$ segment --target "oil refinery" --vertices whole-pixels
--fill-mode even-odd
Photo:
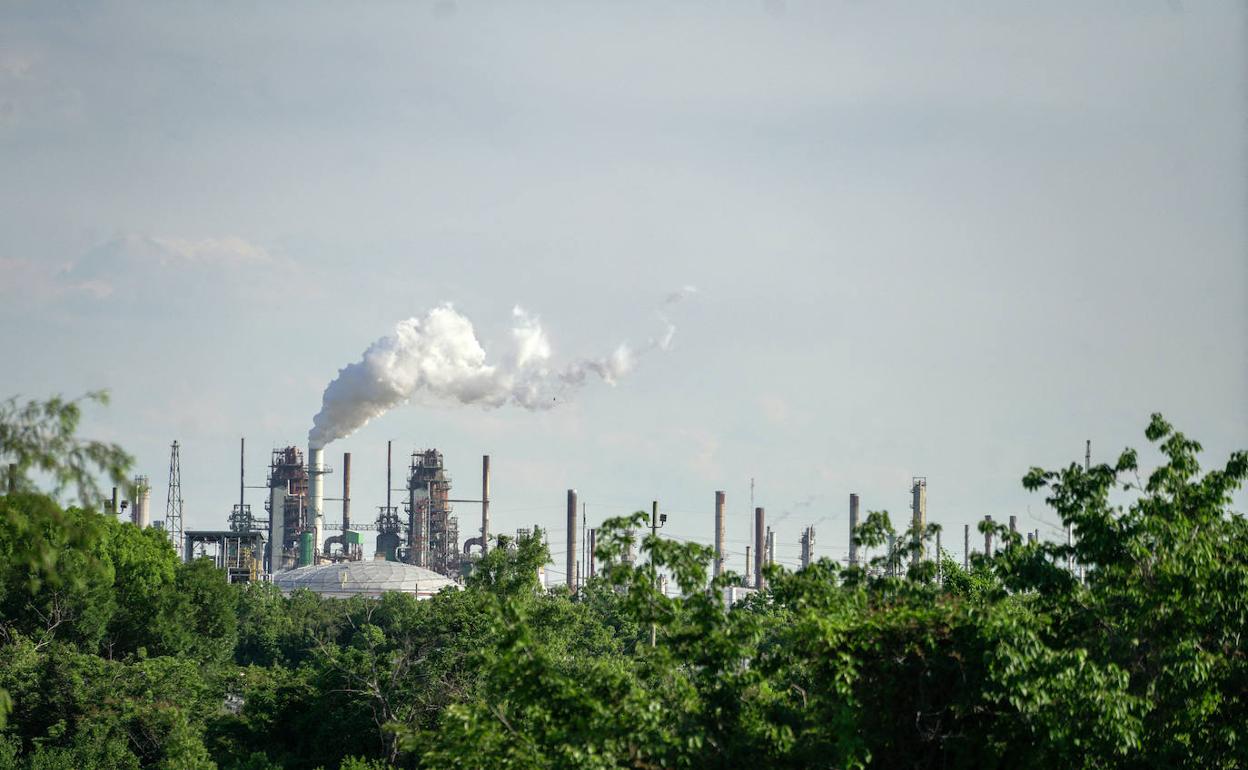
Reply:
[[[152,520],[149,477],[136,475],[119,506],[117,489],[112,490],[111,511],[127,515],[135,526],[164,528],[184,561],[207,558],[226,574],[229,582],[269,581],[287,592],[302,588],[329,596],[378,595],[386,591],[402,591],[425,598],[448,586],[460,586],[490,545],[490,455],[482,455],[480,494],[474,497],[452,497],[453,483],[442,452],[435,448],[413,448],[406,464],[406,477],[395,487],[393,442],[387,442],[385,503],[370,517],[352,516],[351,452],[341,455],[341,496],[326,496],[326,477],[336,472],[326,461],[324,447],[287,445],[272,449],[264,486],[246,485],[246,441],[239,439],[238,502],[232,505],[224,530],[183,529],[179,443],[172,442],[165,519]],[[890,534],[887,563],[866,560],[854,534],[861,523],[859,494],[851,493],[848,500],[849,548],[845,565],[884,574],[901,574],[903,552],[908,554],[910,567],[951,558],[942,548],[940,527],[929,527],[927,513],[927,477],[916,476],[910,481],[910,540],[901,544]],[[568,489],[564,582],[573,593],[594,573],[596,530],[589,527],[575,489]],[[743,584],[724,594],[728,602],[766,586],[766,566],[775,563],[775,531],[767,524],[766,509],[751,502],[750,535],[744,553]],[[714,539],[711,573],[714,578],[727,571],[726,493],[714,492]],[[805,526],[798,540],[800,568],[815,562],[815,526]],[[462,540],[455,504],[467,504],[481,519],[472,518],[471,536]],[[1019,533],[1016,516],[1010,516],[1008,544],[1020,539],[1039,541],[1040,530]],[[985,516],[983,553],[990,556],[994,548],[993,519]],[[263,512],[255,512],[246,499],[248,489],[264,490]],[[963,565],[970,566],[971,524],[963,530]],[[666,520],[655,501],[651,511],[656,533]],[[337,511],[341,518],[327,522],[327,514]],[[1085,465],[1090,464],[1090,442],[1085,452]],[[392,495],[406,492],[397,502]]]

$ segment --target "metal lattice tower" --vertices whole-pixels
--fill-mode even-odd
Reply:
[[[181,556],[184,524],[183,519],[183,502],[181,490],[179,443],[174,441],[171,447],[170,466],[166,510],[165,525],[177,553]]]

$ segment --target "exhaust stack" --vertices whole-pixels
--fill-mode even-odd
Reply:
[[[849,503],[850,507],[849,514],[850,541],[849,550],[849,561],[851,566],[857,566],[858,562],[858,548],[855,539],[855,535],[859,522],[859,496],[855,493],[851,493]]]
[[[342,504],[342,528],[344,539],[346,531],[351,529],[350,512],[350,486],[351,464],[351,452],[345,452],[343,456],[343,481]]]
[[[925,477],[914,477],[912,481],[912,527],[914,532],[912,546],[911,565],[916,565],[925,559],[925,544],[927,521],[926,501],[927,497],[927,482]]]
[[[567,584],[570,593],[575,593],[577,586],[577,495],[576,489],[568,489],[567,494],[567,539],[566,572]]]
[[[313,530],[313,547],[319,549],[323,537],[324,521],[323,502],[324,472],[324,451],[322,447],[309,445],[308,456],[308,469],[310,489],[307,519]],[[316,554],[313,554],[313,563],[316,563]]]
[[[767,534],[765,526],[765,512],[763,507],[755,507],[754,574],[755,588],[761,590],[765,585],[765,579],[763,575],[763,569],[766,562],[766,542]]]
[[[490,485],[490,455],[483,455],[482,464],[482,510],[481,543],[481,556],[487,555],[489,547],[489,507]]]
[[[724,563],[725,517],[725,491],[715,491],[715,549],[713,567],[713,577],[717,578],[722,574]]]

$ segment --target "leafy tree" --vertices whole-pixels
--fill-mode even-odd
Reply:
[[[28,492],[0,498],[0,689],[12,693],[12,718],[0,731],[0,767],[218,767],[228,770],[413,767],[740,768],[1246,767],[1244,725],[1248,724],[1248,525],[1229,503],[1248,475],[1248,455],[1237,451],[1223,467],[1201,474],[1198,445],[1155,415],[1146,432],[1162,459],[1144,480],[1136,452],[1126,449],[1114,464],[1030,471],[1024,479],[1078,535],[1073,543],[1024,543],[1004,527],[988,524],[1004,546],[964,567],[946,556],[903,570],[919,532],[895,533],[886,511],[870,512],[855,537],[870,558],[864,569],[821,560],[796,573],[769,566],[767,588],[728,608],[721,589],[741,582],[735,574],[708,580],[709,548],[650,535],[641,539],[639,560],[626,560],[647,513],[607,520],[599,530],[600,575],[576,593],[540,590],[536,572],[550,557],[538,534],[490,551],[461,591],[446,591],[424,602],[399,594],[339,601],[300,591],[284,597],[273,585],[230,586],[209,562],[181,563],[161,535]],[[680,588],[678,597],[660,590],[660,574]]]
[[[57,396],[45,401],[30,400],[22,403],[14,396],[0,402],[0,461],[16,466],[18,491],[34,491],[34,485],[26,476],[32,469],[49,476],[53,484],[52,495],[58,496],[69,487],[73,489],[80,505],[89,508],[97,507],[104,496],[94,474],[103,472],[116,486],[122,486],[134,459],[115,444],[83,439],[76,436],[83,402],[94,402],[104,405],[108,404],[108,392],[103,390],[90,392],[72,400]]]

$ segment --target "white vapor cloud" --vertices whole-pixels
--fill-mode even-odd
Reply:
[[[606,357],[578,359],[558,369],[551,366],[553,348],[538,318],[518,306],[513,309],[512,348],[498,363],[490,363],[470,320],[447,302],[423,315],[399,322],[392,332],[370,345],[359,361],[340,369],[337,377],[325,388],[320,412],[314,418],[308,441],[317,447],[348,436],[373,419],[423,393],[439,400],[492,408],[513,405],[534,411],[555,407],[565,395],[595,377],[612,386],[633,369],[639,356],[624,342]],[[662,339],[651,341],[640,353],[668,349],[676,327],[659,311],[666,328]],[[690,293],[686,289],[665,298],[664,308]]]

